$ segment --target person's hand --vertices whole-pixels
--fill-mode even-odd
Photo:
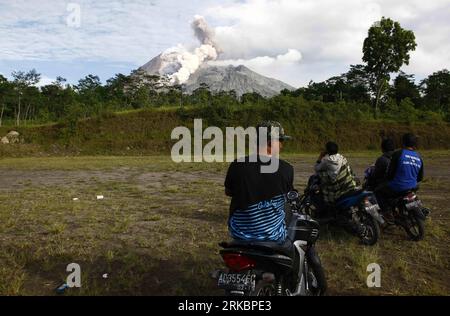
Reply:
[[[326,152],[322,151],[324,152],[321,152],[319,156],[318,161],[321,161],[326,154]]]

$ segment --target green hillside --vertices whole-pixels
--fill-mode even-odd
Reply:
[[[286,145],[286,151],[291,152],[318,151],[326,141],[333,139],[338,142],[343,150],[361,151],[378,149],[382,137],[389,136],[398,141],[404,132],[413,132],[419,135],[421,149],[450,149],[450,125],[442,120],[402,121],[384,120],[375,120],[357,111],[346,111],[347,105],[332,104],[325,111],[323,107],[315,108],[313,103],[281,104],[270,107],[247,106],[238,107],[194,107],[181,109],[171,108],[159,108],[106,114],[93,118],[48,125],[14,128],[0,127],[0,135],[4,135],[11,129],[20,131],[25,144],[17,145],[0,145],[0,156],[48,155],[123,155],[170,154],[170,150],[175,141],[170,140],[172,129],[178,126],[186,126],[192,129],[194,118],[203,118],[203,126],[218,126],[222,128],[228,126],[253,126],[263,119],[269,119],[281,121],[288,133],[295,138]]]

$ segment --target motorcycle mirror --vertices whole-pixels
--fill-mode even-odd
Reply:
[[[299,193],[296,191],[290,191],[287,195],[288,200],[295,200],[299,198]]]

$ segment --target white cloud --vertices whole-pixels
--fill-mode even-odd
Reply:
[[[189,25],[194,16],[204,7],[212,4],[213,0],[193,0],[186,3],[175,0],[137,0],[131,1],[109,0],[73,0],[69,1],[49,0],[20,0],[16,1],[0,0],[0,33],[2,37],[0,44],[0,60],[50,60],[55,61],[80,60],[87,61],[105,60],[109,62],[131,62],[140,65],[166,49],[179,43],[196,42]],[[81,24],[79,28],[72,27],[66,23],[71,12],[66,9],[69,3],[79,4],[81,9]]]
[[[287,53],[278,55],[274,57],[266,56],[261,56],[249,59],[225,59],[209,62],[209,64],[226,66],[227,65],[244,65],[261,74],[269,77],[276,76],[296,64],[299,64],[302,58],[302,54],[298,50],[294,49],[289,49]]]
[[[56,81],[56,78],[51,78],[46,76],[42,76],[40,80],[36,85],[37,87],[41,87],[52,84],[52,83]]]
[[[304,56],[301,63],[293,64],[293,69],[277,72],[281,79],[294,85],[305,85],[311,79],[318,81],[346,71],[350,64],[361,63],[363,42],[371,25],[384,15],[400,22],[402,26],[415,32],[418,45],[417,51],[411,55],[411,64],[403,69],[423,78],[434,71],[450,66],[450,24],[447,16],[450,11],[450,3],[444,0],[430,1],[348,0],[344,1],[324,0],[304,0],[300,1],[284,0],[249,0],[241,2],[209,8],[208,12],[209,16],[224,22],[225,26],[216,28],[218,41],[223,49],[225,59],[252,59],[258,56],[275,56],[290,48],[296,49]]]
[[[411,56],[411,64],[403,69],[422,78],[433,72],[450,66],[450,24],[448,20],[449,0],[397,0],[238,0],[193,0],[189,1],[169,0],[132,0],[128,1],[112,0],[46,0],[0,0],[0,65],[19,61],[36,63],[43,62],[60,63],[67,62],[89,64],[88,62],[104,63],[104,68],[94,70],[106,73],[112,63],[142,65],[154,56],[180,43],[188,46],[197,42],[189,26],[195,14],[202,14],[215,28],[219,44],[223,51],[220,58],[234,63],[238,61],[263,74],[283,80],[295,86],[304,85],[311,79],[318,81],[346,71],[350,64],[361,63],[363,41],[370,26],[384,15],[399,21],[403,27],[414,30],[419,48]],[[71,28],[65,23],[68,16],[67,5],[70,1],[81,5],[81,28]]]

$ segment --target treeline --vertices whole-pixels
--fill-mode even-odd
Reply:
[[[216,108],[219,112],[228,107],[253,106],[278,106],[277,102],[282,102],[282,95],[309,101],[320,101],[315,107],[317,111],[325,113],[331,104],[341,104],[340,108],[346,108],[343,117],[354,114],[361,115],[366,119],[387,119],[397,121],[413,121],[426,119],[450,121],[449,109],[450,101],[450,72],[445,69],[432,74],[416,85],[413,76],[401,72],[386,89],[380,101],[378,111],[374,112],[372,93],[369,86],[368,75],[365,71],[363,65],[355,65],[346,73],[329,79],[323,82],[311,82],[308,86],[293,91],[283,90],[280,96],[265,98],[256,93],[245,94],[239,99],[234,92],[212,93],[205,84],[189,95],[185,94],[180,86],[172,86],[162,83],[161,78],[136,72],[129,76],[119,74],[102,84],[98,76],[90,75],[82,79],[75,85],[66,84],[64,79],[59,77],[54,83],[40,87],[35,86],[39,81],[40,75],[35,71],[13,73],[13,81],[0,76],[0,126],[6,122],[10,125],[20,126],[35,123],[70,121],[101,115],[105,113],[155,107],[201,107]],[[340,115],[337,111],[333,115]]]
[[[240,126],[245,127],[254,126],[261,121],[269,119],[280,121],[293,139],[285,144],[286,152],[310,152],[320,150],[325,142],[331,139],[339,143],[342,150],[378,150],[382,138],[389,137],[397,141],[398,146],[403,133],[412,132],[419,136],[419,145],[421,149],[450,149],[450,124],[442,122],[407,122],[403,123],[384,120],[367,120],[370,111],[361,110],[349,111],[355,104],[340,103],[326,104],[320,101],[308,101],[301,97],[281,95],[267,101],[267,104],[242,106],[207,105],[203,106],[164,109],[152,108],[134,111],[117,113],[106,113],[100,116],[78,121],[74,124],[63,123],[31,127],[17,127],[25,143],[18,147],[0,146],[0,156],[43,155],[145,155],[149,154],[170,155],[172,147],[177,141],[170,139],[173,129],[180,126],[185,126],[192,130],[195,118],[203,118],[203,129],[209,126],[217,126],[223,129],[229,126]],[[210,140],[204,140],[205,145]]]
[[[367,105],[372,109],[373,117],[377,117],[403,121],[412,121],[426,117],[431,117],[438,120],[442,119],[450,122],[449,110],[450,100],[450,72],[446,69],[438,71],[430,75],[417,85],[413,75],[400,72],[391,84],[386,85],[381,95],[377,109],[373,109],[374,102],[370,85],[370,75],[365,70],[363,65],[352,65],[350,71],[339,76],[333,77],[323,82],[318,83],[312,82],[305,88],[301,88],[293,92],[283,91],[283,94],[300,97],[301,96],[308,100],[322,101],[326,103],[334,103],[338,102],[355,103]]]

